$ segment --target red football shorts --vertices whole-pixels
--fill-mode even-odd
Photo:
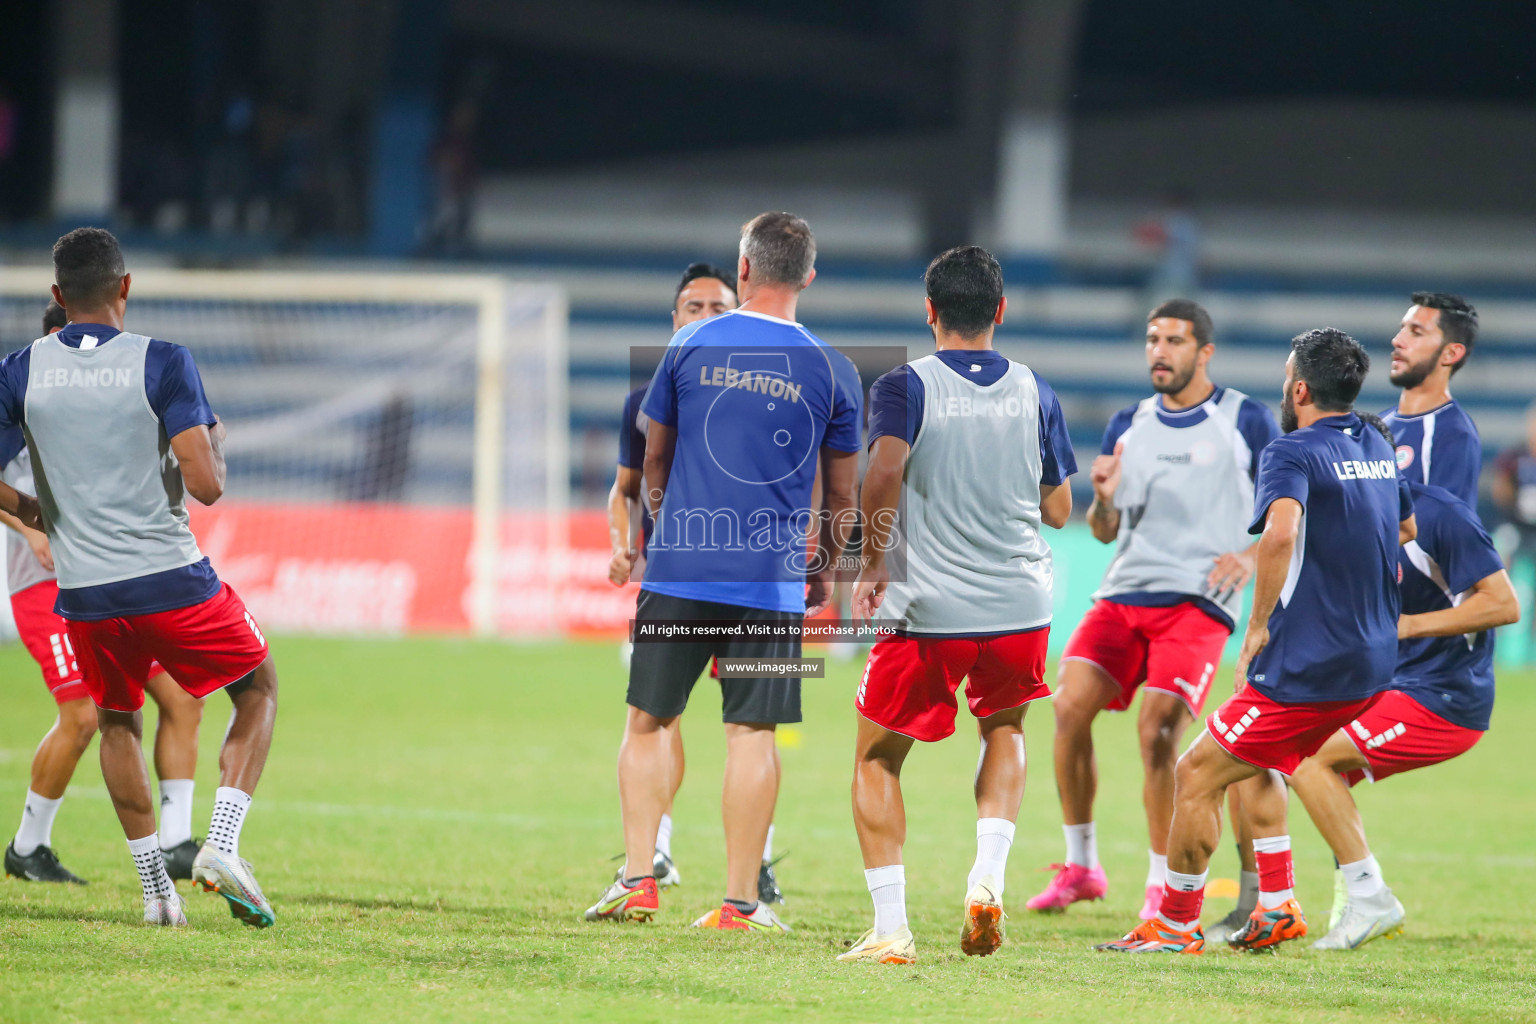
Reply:
[[[1082,660],[1096,665],[1119,687],[1119,694],[1106,705],[1109,710],[1120,711],[1128,709],[1137,690],[1144,682],[1146,689],[1167,692],[1181,699],[1196,718],[1200,714],[1231,630],[1191,601],[1165,607],[1140,607],[1098,600],[1078,624],[1063,653],[1062,660]]]
[[[1384,693],[1345,728],[1344,732],[1368,761],[1368,768],[1344,773],[1344,778],[1352,786],[1364,780],[1379,781],[1395,774],[1444,762],[1465,753],[1483,737],[1483,732],[1454,724],[1437,715],[1403,692],[1393,690]]]
[[[1208,717],[1205,725],[1213,739],[1233,757],[1260,768],[1274,769],[1290,776],[1301,761],[1317,752],[1334,732],[1344,727],[1377,699],[1377,695],[1354,701],[1280,704],[1247,683]]]
[[[856,709],[867,719],[893,732],[931,743],[953,734],[958,711],[957,690],[964,679],[970,712],[980,719],[1052,694],[1043,676],[1050,628],[978,638],[925,638],[892,635],[873,645],[856,697]]]
[[[99,707],[126,712],[138,711],[144,703],[144,681],[156,660],[187,693],[201,698],[246,676],[267,658],[267,644],[255,621],[227,582],[215,596],[198,604],[162,612],[92,621],[68,621],[68,630],[78,657],[87,691]]]
[[[13,615],[19,635],[25,647],[40,667],[44,681],[57,704],[89,697],[65,622],[54,610],[58,592],[55,581],[42,581],[12,595],[11,600]]]

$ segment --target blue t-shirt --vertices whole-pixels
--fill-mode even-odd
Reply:
[[[621,414],[619,441],[618,466],[636,470],[643,470],[646,442],[646,434],[639,426],[641,404],[647,391],[646,385],[633,389],[626,397]],[[647,502],[643,500],[644,487],[642,483],[642,499],[640,503],[642,515],[641,529],[638,541],[638,551],[645,553],[647,538],[651,531],[653,523]]]
[[[1399,523],[1414,511],[1407,484],[1397,472],[1390,444],[1353,413],[1330,416],[1271,441],[1261,457],[1250,534],[1262,533],[1271,503],[1283,498],[1298,500],[1304,511],[1293,557],[1279,600],[1269,620],[1270,641],[1248,667],[1248,682],[1276,702],[1290,704],[1359,700],[1389,688],[1397,657],[1397,624],[1400,602],[1397,574]]]
[[[1443,488],[1412,483],[1418,536],[1401,549],[1401,611],[1405,616],[1453,608],[1458,598],[1480,581],[1505,569],[1501,558],[1473,510]],[[1487,730],[1494,701],[1494,632],[1489,630],[1463,636],[1414,638],[1399,641],[1393,689],[1400,690],[1437,715],[1466,729]]]
[[[925,400],[925,389],[921,379],[909,364],[900,366],[877,379],[870,389],[869,446],[882,436],[896,436],[912,446],[921,430]],[[1043,377],[1035,373],[1040,403],[1039,428],[1042,463],[1042,485],[1059,486],[1078,469],[1065,421],[1057,395]],[[942,363],[960,375],[982,386],[992,385],[1007,372],[1011,361],[994,350],[942,350],[935,353]]]
[[[0,470],[8,466],[20,453],[26,447],[24,434],[20,426],[16,424],[9,424],[0,430]]]
[[[745,310],[736,310],[683,327],[675,334],[640,409],[651,420],[677,429],[677,440],[661,511],[648,542],[644,589],[671,596],[786,612],[804,612],[807,534],[812,528],[811,496],[822,447],[853,453],[861,449],[862,387],[854,363],[796,323]]]
[[[1279,426],[1268,406],[1246,395],[1238,409],[1235,426],[1250,450],[1249,475],[1251,482],[1257,479],[1259,462],[1263,449],[1280,434]],[[1226,610],[1204,596],[1165,591],[1147,591],[1118,594],[1103,599],[1111,603],[1139,607],[1169,607],[1192,602],[1205,613],[1231,630],[1235,626]],[[1161,424],[1177,429],[1191,427],[1205,421],[1219,404],[1225,393],[1224,387],[1216,387],[1211,395],[1196,405],[1184,410],[1171,411],[1164,408],[1162,395],[1157,396],[1156,415]],[[1100,454],[1113,455],[1116,444],[1130,427],[1139,403],[1134,403],[1116,413],[1108,423],[1101,445]]]
[[[1454,399],[1431,411],[1415,415],[1404,415],[1391,408],[1380,415],[1392,433],[1396,446],[1396,458],[1399,469],[1409,481],[1442,487],[1473,508],[1477,505],[1482,449],[1478,430],[1470,417]]]
[[[87,621],[158,612],[197,604],[216,595],[222,586],[207,558],[192,565],[98,586],[61,590],[54,610],[64,618]],[[168,438],[200,425],[212,427],[215,421],[191,352],[182,346],[151,339],[145,355],[145,396]],[[32,354],[30,345],[0,360],[0,431],[4,432],[3,448],[10,453],[0,464],[7,464],[21,448],[15,443],[25,420],[25,404]],[[89,337],[91,345],[108,345],[121,331],[106,324],[72,323],[57,333],[59,342],[78,349]],[[45,463],[33,453],[35,465]]]

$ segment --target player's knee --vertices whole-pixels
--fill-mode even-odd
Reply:
[[[97,726],[104,738],[121,735],[126,733],[136,740],[142,739],[142,714],[138,712],[127,712],[104,708],[96,708]]]
[[[1196,798],[1209,795],[1215,788],[1211,760],[1205,753],[1200,745],[1196,744],[1177,759],[1175,770],[1175,788],[1179,799]]]
[[[97,710],[89,700],[73,702],[74,706],[60,708],[59,724],[60,730],[77,754],[84,751],[89,745],[97,730]]]
[[[626,722],[626,735],[645,735],[658,733],[666,729],[677,721],[677,716],[667,717],[658,716],[629,704]]]
[[[1057,734],[1081,734],[1089,731],[1100,708],[1083,694],[1083,688],[1076,688],[1062,692],[1052,702]]]
[[[1138,723],[1140,745],[1145,766],[1166,768],[1177,760],[1177,746],[1182,730],[1182,716],[1169,715],[1144,718]]]
[[[250,694],[257,700],[269,700],[275,704],[277,696],[278,682],[273,660],[270,655],[253,671],[225,688],[225,692],[234,703],[240,701]]]
[[[203,714],[203,701],[187,695],[185,699],[164,702],[160,706],[161,722],[178,731],[196,731],[200,726]]]

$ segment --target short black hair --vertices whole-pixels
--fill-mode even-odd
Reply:
[[[50,300],[42,316],[42,326],[45,334],[61,329],[67,325],[69,318],[64,308],[55,300]]]
[[[1372,413],[1362,413],[1358,416],[1364,424],[1374,429],[1391,445],[1395,448],[1396,442],[1391,433],[1390,429],[1380,417]]]
[[[1462,358],[1452,365],[1451,372],[1453,376],[1468,359],[1476,342],[1479,326],[1479,320],[1477,310],[1460,295],[1434,292],[1416,292],[1410,297],[1414,305],[1439,310],[1438,323],[1446,343],[1456,342],[1466,347]]]
[[[755,279],[761,283],[774,283],[802,287],[813,270],[816,253],[816,244],[809,225],[803,218],[788,212],[764,212],[743,225],[739,253],[747,257]]]
[[[735,296],[737,284],[735,275],[707,262],[693,262],[685,270],[674,292],[674,308],[684,289],[694,281],[702,278],[715,279],[724,284]]]
[[[65,307],[110,301],[126,272],[122,251],[116,238],[107,230],[94,227],[82,227],[71,231],[57,240],[52,249],[56,283],[63,297]]]
[[[994,325],[999,303],[1003,297],[1004,284],[1001,266],[990,252],[978,246],[969,245],[952,248],[935,257],[925,271],[924,280],[927,298],[932,302],[939,327],[965,338],[974,338]]]
[[[1319,411],[1338,413],[1350,411],[1361,389],[1370,365],[1369,358],[1363,347],[1347,333],[1335,328],[1325,327],[1308,331],[1293,338],[1294,377],[1308,384],[1314,403]]]
[[[1148,313],[1147,322],[1160,318],[1171,318],[1183,320],[1192,324],[1194,337],[1201,347],[1211,344],[1214,336],[1214,326],[1211,316],[1204,307],[1192,300],[1183,298],[1176,298],[1165,301]]]

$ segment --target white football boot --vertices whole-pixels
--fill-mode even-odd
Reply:
[[[1393,937],[1402,933],[1405,910],[1390,888],[1386,888],[1371,898],[1350,901],[1344,908],[1339,921],[1324,937],[1312,944],[1312,948],[1320,950],[1352,950],[1380,937]]]
[[[180,895],[172,891],[169,895],[149,897],[144,900],[144,923],[149,925],[175,927],[185,927],[188,923],[184,910],[184,903]]]
[[[250,864],[242,858],[228,856],[220,852],[212,842],[205,842],[193,863],[192,881],[206,891],[219,893],[228,902],[231,915],[253,927],[261,928],[273,926],[275,920],[273,908],[262,893]]]
[[[837,960],[843,962],[875,962],[895,965],[916,963],[915,939],[908,926],[904,925],[891,934],[877,937],[872,927],[847,951],[837,956]]]

